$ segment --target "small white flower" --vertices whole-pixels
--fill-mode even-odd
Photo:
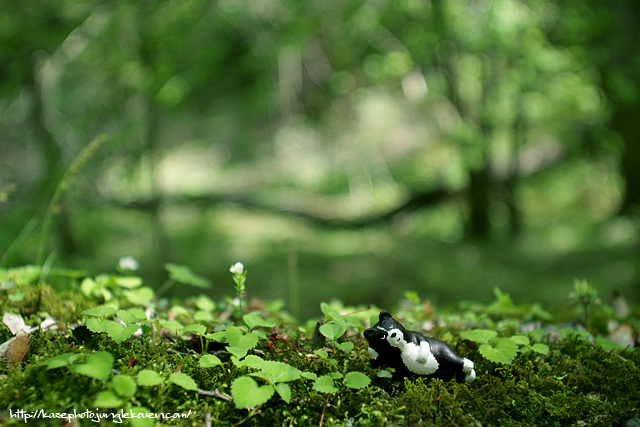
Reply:
[[[231,266],[230,272],[235,275],[242,275],[244,271],[244,267],[242,263],[241,262],[237,262],[237,263]]]
[[[139,264],[137,260],[132,256],[127,256],[119,259],[119,267],[124,270],[128,270],[133,271],[137,270],[139,268]]]

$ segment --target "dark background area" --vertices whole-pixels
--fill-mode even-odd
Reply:
[[[134,255],[146,284],[157,289],[166,279],[165,263],[185,264],[212,281],[211,297],[234,294],[229,267],[238,260],[246,264],[249,297],[284,298],[289,309],[305,318],[319,312],[318,303],[336,297],[348,303],[372,303],[389,309],[409,290],[440,305],[455,305],[462,300],[490,301],[497,286],[518,301],[565,306],[574,278],[587,279],[603,296],[616,289],[636,304],[639,298],[640,119],[640,5],[635,1],[553,0],[400,0],[299,2],[271,0],[99,1],[66,0],[0,1],[0,267],[42,264],[85,271],[90,275],[114,271],[120,257]],[[185,297],[201,290],[175,285],[168,294]],[[108,136],[98,146],[88,144],[100,133]]]

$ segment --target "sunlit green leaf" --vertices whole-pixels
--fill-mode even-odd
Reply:
[[[518,353],[518,345],[508,338],[498,338],[495,342],[494,347],[488,344],[484,344],[479,347],[480,354],[487,359],[497,363],[506,364],[510,364]]]
[[[256,376],[260,376],[260,374],[265,374],[264,378],[273,384],[283,382],[293,381],[299,379],[301,374],[301,371],[294,367],[286,363],[275,361],[265,361],[261,368],[261,372],[256,373]]]
[[[88,357],[83,364],[78,365],[74,365],[70,368],[73,372],[101,380],[105,380],[110,376],[114,361],[114,356],[105,351],[99,351]]]
[[[538,343],[537,344],[533,344],[532,347],[531,347],[534,352],[545,355],[548,355],[550,350],[548,346],[544,344]]]
[[[486,343],[492,340],[497,337],[497,332],[492,330],[480,329],[471,330],[460,332],[460,336],[464,339],[475,342],[482,343]]]
[[[164,382],[164,379],[156,372],[152,370],[146,369],[137,373],[136,380],[138,385],[143,386],[153,386],[161,384]]]
[[[231,393],[237,409],[246,409],[262,405],[270,399],[274,392],[274,388],[268,385],[260,386],[250,377],[244,376],[234,380],[231,385]]]
[[[106,332],[108,336],[112,338],[116,343],[121,343],[125,340],[131,337],[139,328],[139,326],[135,324],[126,327],[118,322],[112,321],[107,324],[106,328]]]
[[[83,315],[94,316],[105,317],[113,315],[116,311],[116,309],[110,306],[104,305],[100,305],[102,306],[99,306],[84,310],[82,313]]]
[[[25,292],[20,289],[18,289],[12,293],[8,295],[8,299],[13,302],[17,303],[23,301],[26,295]]]
[[[261,369],[264,362],[263,359],[255,355],[247,355],[244,359],[240,360],[236,357],[232,355],[231,359],[234,365],[239,368],[248,367],[254,369]]]
[[[300,375],[302,378],[314,380],[317,379],[317,374],[313,373],[314,372],[302,371]]]
[[[344,385],[351,388],[355,389],[359,389],[367,387],[371,383],[371,379],[366,375],[364,373],[352,371],[347,373],[344,377]]]
[[[152,417],[133,417],[128,420],[132,427],[152,427],[155,423],[155,419]],[[150,414],[153,412],[145,407],[134,406],[128,409],[134,414]]]
[[[312,389],[324,393],[334,393],[339,390],[334,386],[334,381],[329,375],[324,375],[317,378],[314,382]]]
[[[52,369],[70,365],[76,361],[87,356],[86,354],[80,353],[65,353],[50,358],[46,360],[39,363],[39,365],[43,366],[47,366],[47,370]]]
[[[349,353],[354,347],[354,343],[350,341],[345,341],[347,342],[337,343],[336,342],[336,347],[341,350],[347,353]]]
[[[118,398],[114,392],[109,390],[99,392],[96,398],[93,403],[93,406],[99,408],[116,408],[122,405],[123,401],[119,398]]]
[[[137,305],[142,305],[152,300],[154,295],[153,289],[147,286],[142,286],[142,287],[135,289],[124,291],[123,293],[130,303]]]
[[[250,329],[261,326],[271,328],[276,326],[276,324],[272,322],[266,320],[261,317],[258,312],[253,312],[243,316],[244,321]]]
[[[184,327],[181,332],[193,332],[198,335],[204,335],[206,331],[206,327],[204,325],[195,323],[197,324],[191,324]]]
[[[213,322],[215,319],[213,315],[209,312],[205,311],[198,311],[193,315],[193,319],[198,322]]]
[[[205,355],[200,358],[199,362],[199,366],[203,368],[206,368],[216,366],[223,364],[217,356],[213,355]]]
[[[284,383],[279,383],[275,385],[275,388],[277,392],[280,396],[286,403],[290,403],[291,399],[291,389],[288,384]]]
[[[174,333],[183,329],[183,325],[180,323],[176,321],[172,320],[161,320],[160,322],[161,326],[165,328]]]
[[[335,341],[340,337],[346,332],[346,325],[342,322],[335,321],[331,321],[325,324],[324,324],[319,327],[320,332],[327,338]]]
[[[179,265],[171,263],[165,264],[165,269],[169,272],[170,278],[180,283],[187,284],[197,287],[202,288],[210,288],[211,286],[210,282],[206,279],[193,273],[189,267],[183,265]]]
[[[88,318],[85,325],[89,330],[95,333],[101,333],[107,331],[107,327],[110,323],[114,322],[107,319]]]
[[[195,304],[198,309],[207,312],[211,312],[215,310],[216,308],[216,303],[210,298],[207,295],[201,294],[195,299]]]
[[[129,289],[133,289],[138,287],[142,285],[143,281],[142,282],[142,278],[135,276],[121,276],[116,278],[116,284],[122,287]]]
[[[130,397],[134,395],[136,391],[137,387],[135,381],[130,376],[126,375],[116,375],[112,380],[112,388],[119,396],[124,397]]]
[[[138,312],[133,312],[130,310],[117,310],[116,313],[120,319],[128,325],[144,320],[146,320],[146,316],[145,316],[143,311],[138,309]]]
[[[523,335],[516,335],[509,337],[509,339],[519,346],[524,345],[529,345],[529,341],[530,342],[528,337]]]
[[[180,372],[173,372],[169,377],[168,381],[175,384],[188,390],[192,390],[194,391],[198,389],[196,382],[188,375]]]
[[[377,372],[377,376],[381,378],[392,378],[393,374],[390,371],[386,370],[381,370]]]
[[[82,293],[86,296],[91,296],[93,293],[99,286],[94,280],[88,277],[81,282],[80,289]]]

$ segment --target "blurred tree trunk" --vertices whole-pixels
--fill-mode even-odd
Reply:
[[[489,163],[487,163],[479,170],[471,170],[470,174],[469,201],[470,208],[469,227],[468,235],[474,238],[484,239],[489,237],[490,229],[490,218],[489,211],[492,188],[492,176]]]
[[[640,208],[640,120],[640,104],[636,103],[635,105],[619,107],[615,111],[612,122],[612,127],[624,138],[625,150],[622,161],[622,176],[626,185],[626,190],[620,212],[623,214],[637,213]]]
[[[626,190],[621,210],[622,214],[637,213],[640,208],[640,96],[640,85],[637,81],[640,77],[640,67],[636,64],[640,56],[635,52],[640,41],[640,2],[633,0],[627,0],[625,9],[632,18],[627,20],[622,27],[626,30],[625,37],[628,41],[628,46],[632,46],[634,51],[617,58],[625,63],[619,65],[628,73],[630,78],[635,82],[635,98],[626,102],[619,102],[612,119],[612,127],[622,136],[625,146],[622,163],[622,175],[626,185]]]

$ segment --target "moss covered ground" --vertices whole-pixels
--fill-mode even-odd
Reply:
[[[395,382],[371,368],[362,332],[378,314],[376,307],[343,307],[338,301],[323,305],[323,324],[333,326],[320,333],[314,322],[298,324],[276,303],[253,301],[243,309],[256,315],[240,318],[231,299],[217,303],[200,296],[180,301],[146,300],[128,292],[137,285],[111,277],[105,282],[79,283],[76,292],[54,292],[30,269],[0,270],[3,288],[0,292],[1,311],[21,317],[29,328],[41,324],[47,317],[56,320],[55,327],[28,331],[24,349],[13,346],[0,365],[0,424],[25,425],[25,421],[15,416],[41,410],[27,425],[112,425],[113,417],[95,422],[87,418],[53,419],[42,414],[116,414],[121,413],[181,414],[187,418],[164,419],[162,425],[335,426],[627,426],[640,421],[640,350],[615,345],[582,328],[564,328],[559,334],[548,314],[537,306],[516,307],[505,294],[498,293],[495,304],[442,313],[411,294],[395,314],[411,329],[428,329],[428,334],[448,341],[457,353],[474,361],[478,378],[470,385],[421,378]],[[504,360],[485,351],[488,346],[500,350],[500,339],[517,336],[520,348]],[[464,339],[465,331],[496,331],[495,340]],[[0,342],[7,342],[15,336],[6,322],[0,324]],[[123,421],[135,426],[155,425],[157,418],[138,418]],[[143,319],[136,316],[140,309],[154,314]],[[348,376],[355,371],[368,377]],[[523,332],[524,324],[534,326]]]

